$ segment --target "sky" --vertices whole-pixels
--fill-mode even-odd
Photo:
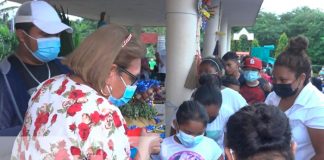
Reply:
[[[324,1],[322,0],[264,0],[262,5],[261,7],[261,11],[270,12],[274,13],[278,15],[291,11],[299,7],[307,6],[308,7],[314,9],[318,9],[324,12]]]

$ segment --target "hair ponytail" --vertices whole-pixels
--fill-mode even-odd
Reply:
[[[274,66],[283,66],[288,68],[292,71],[295,72],[295,76],[296,78],[300,76],[303,72],[306,76],[306,78],[304,84],[305,86],[309,81],[310,76],[311,78],[311,61],[307,54],[308,40],[305,36],[298,36],[290,39],[287,49],[279,55],[276,61]]]

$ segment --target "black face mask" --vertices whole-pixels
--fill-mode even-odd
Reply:
[[[204,73],[202,74],[201,74],[198,81],[199,83],[199,85],[205,85],[207,84],[212,85],[216,85],[217,87],[221,87],[222,83],[221,85],[221,79],[219,75],[215,74],[208,74]]]
[[[297,93],[298,88],[297,87],[294,91],[291,86],[293,84],[273,84],[273,89],[274,91],[278,96],[282,98],[286,98],[294,95]]]

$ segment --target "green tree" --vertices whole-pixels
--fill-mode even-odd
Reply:
[[[239,43],[239,51],[250,51],[251,45],[251,41],[248,40],[246,35],[242,35],[240,38]]]
[[[250,51],[252,47],[259,47],[259,43],[257,39],[250,41],[248,40],[246,35],[242,35],[239,40],[231,40],[231,51]]]
[[[320,65],[324,64],[324,32],[323,28],[324,24],[324,12],[317,9],[311,9],[307,7],[298,8],[290,12],[285,13],[280,15],[276,15],[272,13],[260,12],[257,17],[255,25],[247,28],[248,31],[254,33],[256,38],[261,46],[268,45],[277,44],[281,34],[286,33],[287,37],[293,37],[298,35],[302,35],[306,36],[309,40],[308,54],[311,58],[313,64],[317,64]],[[276,46],[280,48],[276,52],[276,56],[277,56],[281,46]],[[234,33],[235,28],[233,28],[232,31]],[[235,44],[231,45],[235,47]]]
[[[9,24],[8,17],[8,12],[18,7],[2,7],[7,1],[8,0],[4,0],[0,2],[1,9],[0,10],[0,14],[2,15],[0,18],[0,60],[7,56],[14,51],[18,44],[18,41],[15,34],[10,31],[8,25]]]
[[[229,50],[234,51],[238,51],[239,49],[239,42],[237,40],[233,40],[232,38],[231,43],[231,49]]]
[[[286,34],[287,33],[282,33],[279,38],[276,48],[275,53],[275,57],[276,59],[279,55],[280,54],[285,50],[288,44],[288,38]]]
[[[14,33],[10,32],[9,28],[8,28],[7,24],[2,21],[0,21],[0,60],[2,59],[14,51],[14,50],[17,46],[18,45],[18,41]]]
[[[276,44],[276,42],[283,31],[283,26],[280,22],[280,18],[276,15],[272,13],[260,12],[256,19],[256,22],[254,26],[252,27],[248,27],[247,30],[252,33],[254,33],[256,40],[257,38],[261,46],[268,45]]]
[[[280,23],[282,23],[285,27],[283,28],[288,37],[294,37],[292,36],[302,35],[306,36],[309,40],[309,42],[308,53],[311,58],[313,64],[324,64],[324,55],[323,57],[324,44],[323,40],[324,34],[323,25],[324,27],[324,13],[319,10],[315,9],[311,9],[307,7],[302,7],[304,8],[299,8],[287,13],[280,15]]]
[[[166,35],[166,27],[143,27],[142,30],[142,32],[152,33],[156,33],[160,35]]]
[[[97,23],[96,21],[87,19],[83,19],[83,20],[72,21],[71,23],[71,27],[72,27],[74,31],[73,34],[73,42],[75,47],[79,46],[80,43],[89,35],[94,32],[97,28]]]
[[[251,48],[252,47],[260,47],[259,42],[257,39],[256,39],[252,40]]]

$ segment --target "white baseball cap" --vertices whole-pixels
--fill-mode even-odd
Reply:
[[[41,30],[46,33],[51,34],[56,34],[61,32],[65,30],[70,33],[72,33],[73,29],[67,25],[61,22],[61,20],[58,15],[58,14],[55,10],[51,5],[44,1],[29,1],[24,3],[19,7],[19,8],[16,14],[15,19],[15,23],[27,23],[31,22]]]

